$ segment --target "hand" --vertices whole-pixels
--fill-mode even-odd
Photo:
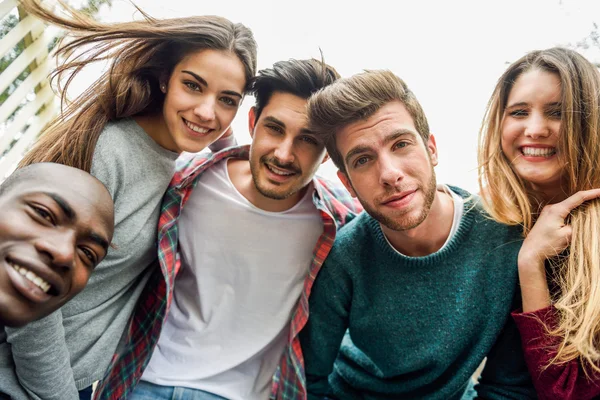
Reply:
[[[518,268],[522,299],[522,307],[524,312],[528,312],[541,309],[550,305],[550,297],[545,268],[545,260],[561,253],[570,243],[573,228],[565,223],[566,218],[574,208],[589,200],[600,197],[600,189],[585,191],[580,191],[561,202],[544,207],[534,226],[527,236],[518,255]]]
[[[565,220],[572,210],[579,206],[586,201],[600,197],[600,189],[591,189],[593,190],[581,191],[576,193],[559,203],[545,206],[534,226],[526,238],[519,254],[519,264],[521,268],[521,261],[534,265],[543,265],[544,261],[561,253],[570,243],[572,232],[571,226],[566,224]]]

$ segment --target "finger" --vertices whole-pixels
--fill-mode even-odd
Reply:
[[[583,191],[579,191],[563,201],[557,204],[560,215],[562,218],[566,218],[569,213],[575,208],[579,206],[586,201],[600,197],[600,188]]]

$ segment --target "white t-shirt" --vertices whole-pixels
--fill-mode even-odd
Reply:
[[[314,247],[323,230],[322,218],[312,201],[313,184],[309,187],[305,196],[292,208],[283,212],[268,212],[255,207],[233,186],[227,171],[227,162],[221,162],[203,173],[183,210],[179,224],[182,268],[175,281],[174,298],[159,340],[142,380],[165,386],[179,386],[198,389],[235,400],[268,399],[273,375],[281,357],[288,338],[290,320],[300,295],[313,255]]]

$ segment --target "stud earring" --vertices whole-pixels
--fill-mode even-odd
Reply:
[[[164,93],[166,93],[166,85],[164,84],[163,83],[160,87],[161,91]]]

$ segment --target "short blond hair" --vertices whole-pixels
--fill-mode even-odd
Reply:
[[[357,74],[348,78],[341,79],[319,91],[308,100],[308,114],[311,130],[324,141],[329,155],[334,163],[342,173],[346,173],[343,157],[337,148],[335,138],[341,129],[355,122],[369,118],[383,106],[393,101],[401,101],[414,120],[415,127],[425,143],[428,141],[430,134],[428,122],[420,104],[405,82],[389,70],[372,70]]]

